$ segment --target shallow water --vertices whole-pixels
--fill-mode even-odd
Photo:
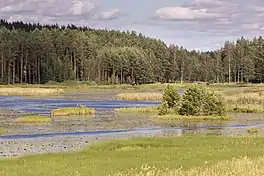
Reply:
[[[159,105],[160,102],[109,100],[105,100],[87,99],[91,94],[74,94],[75,97],[70,97],[66,95],[62,97],[44,98],[12,97],[0,97],[0,107],[14,110],[25,113],[35,113],[49,115],[52,109],[55,109],[63,107],[75,107],[81,105],[83,105],[94,108],[97,110],[96,114],[91,117],[93,118],[63,118],[53,119],[52,124],[38,125],[14,124],[11,119],[6,121],[2,121],[1,127],[9,130],[8,135],[0,136],[0,139],[16,139],[41,138],[65,136],[83,136],[106,135],[125,134],[130,133],[163,132],[167,132],[192,131],[197,132],[206,131],[210,131],[214,134],[218,133],[226,135],[231,134],[229,130],[245,129],[241,131],[244,133],[246,129],[254,127],[257,128],[264,128],[264,115],[258,114],[230,114],[234,117],[237,117],[237,120],[231,121],[194,122],[186,121],[164,122],[158,123],[153,121],[150,114],[129,113],[121,114],[113,112],[114,108],[137,107],[150,107]],[[95,99],[97,94],[92,94]],[[79,98],[81,97],[86,97],[83,99]]]
[[[81,105],[82,105],[100,110],[107,109],[112,110],[116,108],[135,107],[148,107],[155,106],[160,104],[160,102],[137,101],[133,101],[111,100],[83,100],[60,98],[47,99],[20,97],[9,96],[7,97],[0,96],[0,107],[3,108],[8,108],[13,110],[20,111],[28,113],[36,113],[46,115],[50,114],[51,110],[63,107],[75,107]]]

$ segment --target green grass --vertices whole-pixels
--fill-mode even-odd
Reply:
[[[0,128],[0,135],[2,135],[6,133],[6,130],[2,128]]]
[[[84,176],[97,176],[112,175],[135,168],[140,170],[141,166],[148,165],[161,169],[168,168],[172,170],[182,167],[184,171],[190,169],[197,167],[209,167],[224,160],[231,160],[242,156],[246,156],[249,158],[256,158],[264,155],[264,138],[252,136],[253,137],[200,137],[197,136],[193,137],[159,138],[140,138],[129,140],[112,141],[104,143],[98,143],[80,152],[69,153],[49,154],[21,157],[23,158],[0,160],[0,176],[38,176],[45,175],[60,176],[64,175],[71,176],[75,176],[79,175]],[[134,175],[138,174],[136,171]]]
[[[158,111],[157,107],[149,107],[145,108],[121,108],[115,109],[116,112],[127,113],[157,113]]]
[[[26,116],[20,117],[16,119],[15,118],[15,122],[22,123],[49,123],[51,122],[51,118],[44,116],[34,115],[30,115],[32,116]]]
[[[162,100],[162,93],[158,93],[144,92],[146,93],[142,92],[135,92],[133,93],[122,93],[117,95],[116,98],[116,99],[121,100],[133,100],[150,101],[158,101]]]
[[[229,116],[225,115],[221,116],[217,115],[205,116],[185,116],[174,114],[168,114],[166,115],[161,115],[163,116],[157,115],[153,116],[154,119],[159,120],[210,120],[208,121],[213,120],[233,120],[233,118]]]
[[[51,115],[54,116],[62,116],[79,115],[90,115],[95,113],[95,110],[93,108],[83,107],[85,106],[81,106],[79,107],[71,107],[61,108],[53,110],[52,109]]]
[[[247,130],[248,134],[258,135],[261,131],[259,128],[250,128]]]

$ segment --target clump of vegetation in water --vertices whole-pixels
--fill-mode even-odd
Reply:
[[[179,115],[183,117],[186,116],[224,116],[225,114],[225,108],[223,99],[220,95],[208,90],[203,86],[199,85],[195,85],[189,87],[182,96],[179,95],[177,90],[171,86],[167,86],[164,91],[163,96],[162,104],[159,106],[158,111],[158,115],[163,116],[171,113],[172,111],[174,115]],[[179,119],[179,116],[177,116],[177,119]],[[203,118],[201,119],[205,119],[207,118]],[[226,115],[225,118],[223,119],[226,119]]]
[[[258,128],[250,128],[247,130],[248,134],[253,135],[258,135],[260,133],[260,129]]]
[[[35,115],[29,115],[31,116],[26,116],[20,117],[15,120],[15,122],[24,123],[49,123],[51,122],[51,118],[45,116]]]
[[[82,106],[78,107],[69,107],[61,108],[53,110],[51,114],[53,115],[51,116],[61,116],[78,115],[90,115],[95,113],[95,109],[86,107],[85,106]]]
[[[2,128],[0,128],[0,135],[4,135],[2,134],[6,133],[6,130]]]

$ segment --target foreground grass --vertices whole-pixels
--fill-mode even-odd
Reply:
[[[129,140],[112,141],[104,143],[99,143],[92,146],[81,152],[53,154],[47,154],[34,156],[30,156],[14,159],[0,160],[0,176],[35,176],[46,175],[59,176],[63,175],[74,176],[80,175],[81,176],[93,176],[115,175],[123,172],[134,175],[140,175],[141,166],[149,165],[161,170],[168,168],[172,173],[176,170],[181,167],[185,173],[189,171],[187,170],[201,167],[210,168],[212,172],[218,165],[221,172],[226,173],[219,162],[225,160],[229,163],[222,166],[227,167],[231,162],[242,168],[246,161],[243,160],[241,164],[236,160],[232,161],[233,158],[243,157],[247,156],[249,163],[257,160],[250,158],[256,158],[264,155],[264,138],[260,137],[199,137],[160,138],[141,138]],[[132,168],[137,169],[132,173],[128,172]],[[212,173],[203,169],[202,169],[203,173]],[[165,175],[170,175],[170,172],[164,172]],[[245,170],[245,174],[251,172]],[[228,167],[232,169],[233,164]]]
[[[132,168],[128,170],[115,174],[115,176],[170,176],[263,176],[264,174],[264,158],[263,156],[258,158],[254,159],[246,157],[232,159],[231,161],[229,160],[222,161],[216,164],[212,165],[194,168],[187,170],[179,169],[175,169],[171,170],[167,168],[163,169],[158,168],[149,166],[143,166],[140,168]]]
[[[31,115],[33,116],[28,116],[20,117],[16,119],[15,118],[15,122],[22,123],[49,123],[51,122],[51,118],[44,116],[35,116]]]
[[[39,88],[25,88],[15,87],[12,87],[8,88],[0,88],[0,96],[42,96],[55,95],[64,93],[65,92],[61,89],[57,89]]]
[[[185,116],[174,114],[166,114],[168,115],[163,115],[161,116],[157,115],[153,116],[154,119],[159,120],[233,120],[233,118],[229,116],[226,115],[220,116],[213,115],[209,116]]]
[[[90,115],[95,113],[95,110],[92,108],[90,108],[82,106],[80,107],[71,107],[61,108],[53,110],[52,109],[51,115],[54,116],[62,116],[79,115]]]

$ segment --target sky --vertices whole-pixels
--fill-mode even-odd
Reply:
[[[91,27],[90,28],[116,29],[121,30],[133,30],[142,33],[147,36],[162,39],[167,45],[172,44],[179,45],[191,50],[212,50],[220,48],[226,40],[234,41],[242,36],[251,39],[256,36],[262,35],[264,31],[264,0],[129,0],[35,0],[0,0],[0,18],[13,21],[38,22],[44,24],[72,24]]]

